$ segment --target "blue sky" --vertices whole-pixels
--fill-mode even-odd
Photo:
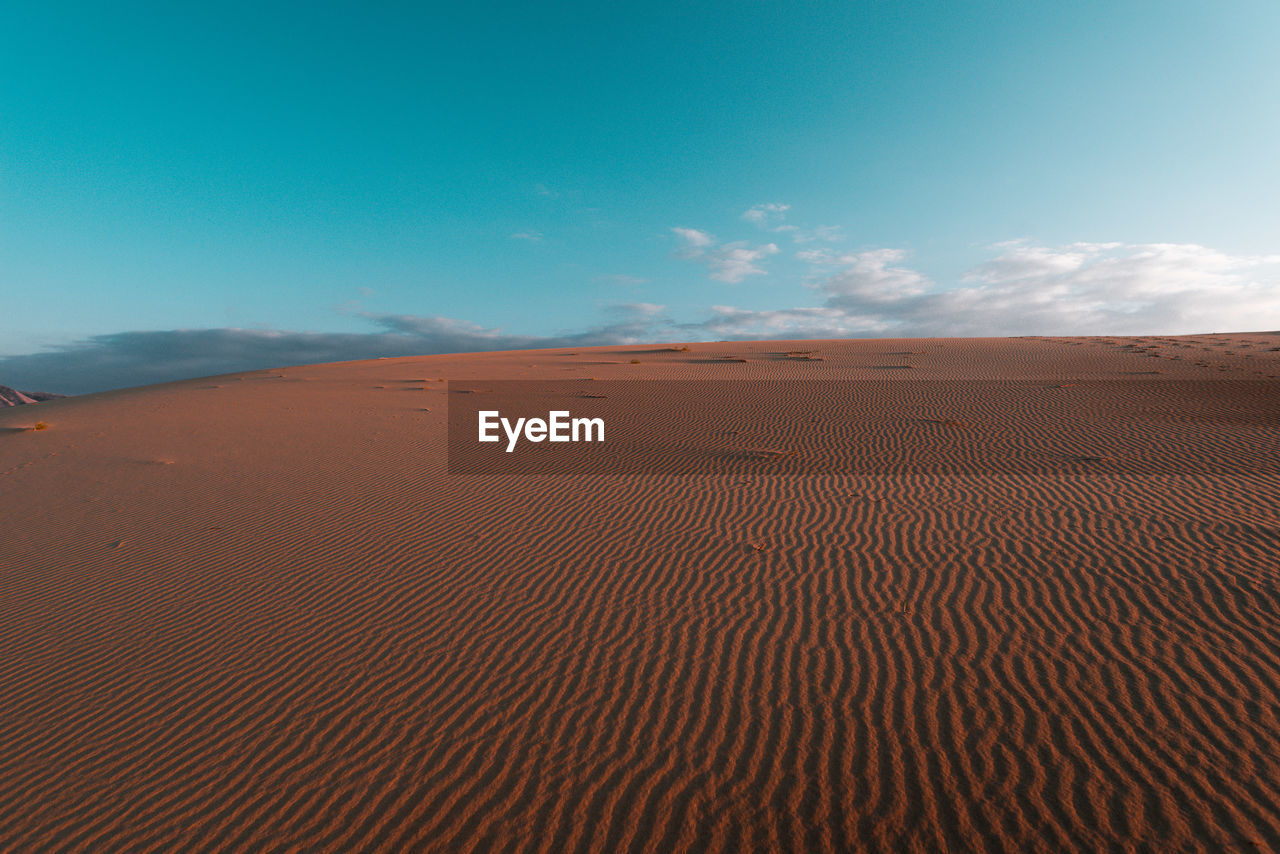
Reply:
[[[308,359],[577,343],[848,335],[1167,333],[1280,327],[1280,59],[1280,4],[1260,2],[403,4],[10,4],[0,40],[0,383],[73,392]]]

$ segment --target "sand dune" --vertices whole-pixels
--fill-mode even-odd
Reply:
[[[140,388],[7,409],[0,420],[0,851],[973,850],[1248,850],[1280,847],[1280,333],[1188,337],[727,343],[423,357],[297,367]],[[743,383],[732,423],[704,417],[706,442],[759,455],[750,474],[683,473],[676,467],[622,475],[454,477],[446,473],[447,379],[859,380],[864,416],[838,419],[805,395],[764,394],[765,383]]]
[[[0,384],[0,407],[39,403],[44,400],[59,399],[62,395],[36,392],[23,392]]]

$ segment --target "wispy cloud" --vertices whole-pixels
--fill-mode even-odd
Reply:
[[[543,239],[543,234],[536,231],[522,231],[511,234],[512,239],[534,242],[541,242]]]
[[[710,316],[700,322],[682,326],[682,332],[696,333],[697,337],[719,339],[820,338],[865,337],[885,331],[888,327],[883,321],[873,316],[861,317],[841,309],[828,306],[764,310],[751,310],[728,306],[712,306]]]
[[[682,240],[683,246],[677,253],[678,257],[705,265],[710,271],[709,275],[712,279],[729,283],[738,283],[748,276],[767,274],[766,270],[758,264],[780,250],[774,243],[752,246],[745,241],[717,244],[713,236],[697,229],[676,227],[671,230]]]
[[[786,234],[797,244],[809,243],[818,241],[837,242],[843,239],[843,233],[839,226],[820,226],[809,228],[785,222],[790,205],[778,203],[767,203],[755,205],[742,213],[741,219],[754,224],[759,228],[770,232]]]
[[[828,272],[815,287],[826,297],[821,306],[760,310],[750,310],[727,306],[713,306],[710,318],[692,326],[721,338],[795,337],[828,338],[862,336],[889,333],[904,322],[913,305],[925,296],[932,284],[925,275],[899,264],[907,253],[895,248],[837,255],[824,251],[810,254],[809,262],[821,265]]]
[[[800,244],[816,242],[839,242],[845,239],[842,229],[838,226],[819,226],[809,229],[794,227],[788,227],[794,242]]]
[[[821,289],[828,295],[828,306],[864,310],[870,307],[895,305],[923,296],[932,284],[929,278],[915,270],[900,264],[906,257],[905,251],[897,249],[878,249],[840,256],[840,269],[822,282]]]
[[[697,257],[701,251],[713,245],[715,239],[705,231],[682,227],[674,227],[670,229],[684,242],[683,254],[689,257]]]
[[[636,286],[646,283],[648,280],[644,278],[622,274],[611,274],[596,277],[596,280],[622,286]]]
[[[666,306],[661,304],[641,302],[615,304],[606,308],[606,313],[613,319],[613,323],[596,329],[594,334],[623,335],[632,340],[637,340],[635,336],[643,336],[651,332],[655,324],[664,324],[669,323]]]
[[[762,227],[768,227],[780,222],[785,218],[786,212],[790,209],[790,205],[777,203],[757,204],[741,214],[742,219]]]

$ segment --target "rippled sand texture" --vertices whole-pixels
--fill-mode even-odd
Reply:
[[[257,372],[11,408],[0,415],[0,851],[845,850],[1277,849],[1280,834],[1280,334],[1195,337],[738,343],[392,359]],[[601,378],[874,380],[866,441],[832,447],[787,425],[808,417],[803,399],[749,399],[760,425],[723,441],[782,453],[879,454],[884,474],[454,478],[445,473],[445,378]],[[1038,464],[1025,470],[972,465],[993,447]],[[925,456],[933,468],[906,472],[892,462]],[[951,393],[916,394],[916,379]]]

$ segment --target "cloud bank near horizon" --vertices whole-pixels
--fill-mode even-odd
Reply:
[[[1170,334],[1280,328],[1280,255],[1235,256],[1194,244],[1076,243],[1052,247],[1023,240],[995,244],[993,257],[969,270],[953,287],[943,287],[909,265],[907,253],[899,248],[844,252],[827,247],[797,251],[794,257],[810,267],[809,288],[814,304],[767,310],[713,304],[703,318],[677,323],[663,306],[646,303],[613,305],[600,325],[555,335],[521,335],[449,317],[367,313],[360,315],[375,327],[369,333],[330,333],[226,328],[158,331],[128,331],[91,337],[43,352],[0,358],[0,380],[15,387],[73,394],[253,369],[390,356],[677,341],[791,338]],[[710,234],[694,229],[674,229],[683,245],[678,257],[708,266],[710,279],[732,283],[751,275],[768,275],[758,262],[780,251],[775,245],[719,244]],[[766,222],[783,210],[763,210],[759,219]]]
[[[1050,248],[1022,240],[996,244],[996,256],[966,272],[956,287],[940,288],[929,277],[905,264],[906,252],[894,248],[845,253],[824,249],[797,252],[815,273],[810,285],[824,299],[815,307],[751,311],[725,306],[712,307],[712,317],[699,326],[727,338],[794,335],[800,337],[878,336],[923,337],[1030,335],[1104,335],[1172,334],[1280,327],[1280,255],[1234,256],[1194,244],[1077,243]]]
[[[663,307],[641,303],[612,306],[610,322],[584,330],[557,336],[516,335],[454,318],[383,314],[362,315],[377,328],[369,333],[331,333],[232,328],[153,331],[128,331],[96,336],[38,353],[0,358],[0,374],[15,378],[21,387],[39,391],[57,389],[60,393],[77,394],[205,376],[285,366],[402,356],[579,346],[598,346],[642,341],[661,316]]]

